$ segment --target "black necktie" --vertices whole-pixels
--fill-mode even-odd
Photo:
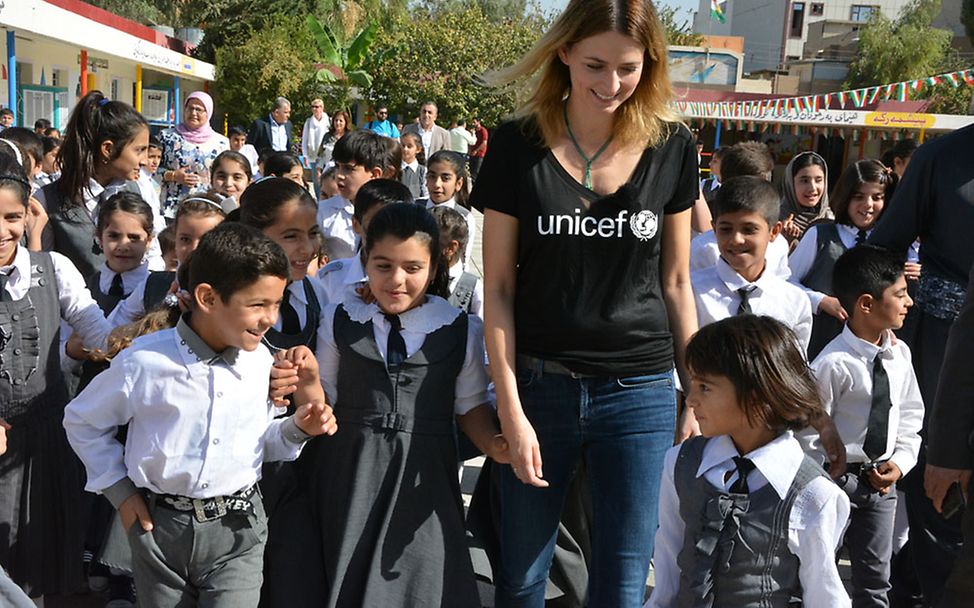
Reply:
[[[750,295],[757,287],[753,285],[749,285],[736,290],[741,299],[736,315],[751,314],[752,312],[749,302]]]
[[[9,280],[9,275],[0,272],[0,302],[11,302],[12,298],[6,288]]]
[[[888,375],[883,365],[880,353],[875,359],[872,375],[872,395],[871,406],[863,448],[865,454],[871,460],[875,460],[883,455],[887,451],[889,416],[891,406],[890,389]]]
[[[301,333],[301,327],[297,312],[290,302],[291,294],[290,289],[285,291],[283,300],[280,309],[280,313],[282,320],[282,326],[281,333],[287,335],[295,335]]]
[[[856,236],[856,245],[859,245],[865,243],[868,234],[867,230],[859,229]]]
[[[387,314],[385,316],[391,327],[387,344],[387,366],[390,372],[397,372],[407,357],[405,342],[401,334],[402,327],[400,319],[397,315]]]
[[[117,298],[123,298],[125,294],[123,285],[122,276],[120,273],[116,273],[109,288],[108,295]]]
[[[737,494],[749,494],[747,479],[748,474],[756,468],[754,463],[749,459],[737,456],[733,458],[738,474],[738,479],[730,486],[730,492]]]

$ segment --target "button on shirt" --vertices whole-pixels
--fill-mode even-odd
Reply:
[[[43,281],[56,281],[61,318],[79,336],[87,348],[104,348],[111,327],[106,320],[103,313],[87,289],[86,283],[77,269],[67,257],[55,252],[50,252],[53,268],[45,267],[43,272],[34,272],[31,266],[29,251],[23,247],[18,247],[12,265],[0,268],[0,272],[8,276],[8,280],[4,288],[9,295],[12,301],[19,301],[27,295],[32,282]]]
[[[789,515],[788,532],[788,549],[799,558],[799,578],[803,592],[803,603],[807,606],[849,607],[851,603],[835,566],[835,553],[841,541],[850,510],[848,497],[827,477],[819,477],[809,482],[796,498]],[[646,608],[664,608],[675,605],[680,583],[680,571],[677,565],[677,557],[683,547],[686,524],[680,516],[679,500],[674,483],[675,464],[681,446],[675,446],[666,453],[659,502],[660,524],[656,534],[654,561],[656,585]],[[765,445],[744,456],[751,460],[756,467],[747,480],[750,491],[755,492],[770,483],[780,498],[785,499],[804,457],[803,449],[791,433],[784,433]],[[714,437],[705,447],[697,476],[702,476],[714,488],[727,492],[738,478],[733,458],[740,456],[729,436]]]
[[[742,297],[736,291],[744,287],[755,286],[748,299],[752,314],[770,316],[782,322],[795,333],[802,351],[806,353],[811,334],[812,314],[808,299],[802,290],[789,282],[765,272],[755,283],[749,283],[728,265],[722,258],[714,267],[691,272],[691,280],[694,293],[699,325],[703,326],[736,315]]]
[[[140,487],[154,492],[199,498],[228,495],[253,485],[259,478],[262,462],[297,458],[306,436],[290,418],[274,420],[275,410],[267,399],[273,357],[264,346],[250,352],[230,348],[217,355],[182,318],[175,328],[143,336],[116,357],[110,368],[96,377],[89,386],[66,407],[64,424],[69,440],[86,467],[88,491],[104,493],[116,506]],[[125,448],[115,439],[116,427],[129,423]]]
[[[690,264],[691,271],[714,266],[720,258],[720,254],[714,231],[710,230],[695,237],[691,241]],[[786,238],[780,235],[769,243],[766,252],[766,269],[776,276],[787,280],[790,276],[792,271],[789,267],[789,246]]]
[[[324,236],[338,238],[347,243],[354,250],[358,248],[359,238],[353,229],[354,205],[339,195],[318,202],[317,218]]]
[[[872,403],[872,372],[876,356],[881,355],[889,380],[892,405],[889,416],[887,450],[877,460],[892,460],[905,476],[915,465],[921,441],[919,434],[923,421],[924,406],[912,364],[910,349],[900,340],[894,345],[887,335],[879,346],[858,338],[847,325],[840,334],[827,345],[811,364],[826,409],[831,415],[846,448],[848,462],[857,463],[870,461],[863,449]],[[802,442],[824,460],[825,454],[815,433],[806,431],[799,435]]]
[[[469,315],[466,351],[462,368],[456,380],[454,411],[456,415],[462,415],[488,401],[487,387],[488,379],[485,364],[485,352],[482,321]],[[425,303],[399,315],[402,326],[401,334],[405,343],[407,359],[420,350],[424,343],[427,335],[444,326],[451,324],[461,313],[444,299],[428,295]],[[322,382],[329,403],[340,404],[337,388],[340,359],[333,332],[336,305],[329,305],[323,312],[316,349]],[[350,297],[342,303],[352,321],[364,324],[372,320],[374,337],[379,352],[385,360],[391,326],[381,310],[376,304],[367,304],[357,297]],[[441,390],[450,390],[449,386]]]

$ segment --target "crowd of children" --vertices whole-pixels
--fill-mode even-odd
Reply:
[[[494,415],[484,344],[484,293],[471,259],[479,228],[467,200],[470,187],[464,156],[445,150],[426,157],[421,137],[409,133],[396,140],[343,123],[320,175],[320,201],[308,190],[300,158],[285,151],[258,158],[238,129],[210,167],[209,191],[182,198],[167,226],[156,181],[162,149],[134,108],[93,91],[79,101],[61,138],[10,128],[0,135],[0,469],[0,566],[35,603],[107,579],[112,599],[150,606],[479,606],[458,484],[458,432],[499,466],[510,461]],[[900,548],[896,482],[917,464],[924,408],[904,328],[921,268],[915,255],[906,260],[866,243],[905,168],[865,159],[845,167],[829,197],[827,162],[813,151],[795,155],[785,169],[781,195],[771,182],[772,161],[766,145],[750,142],[721,149],[700,192],[711,212],[713,230],[695,236],[689,255],[699,330],[685,352],[690,384],[680,388],[703,436],[686,440],[665,455],[650,606],[784,606],[797,597],[807,606],[889,606],[891,554]],[[842,546],[851,560],[851,601],[834,564]]]

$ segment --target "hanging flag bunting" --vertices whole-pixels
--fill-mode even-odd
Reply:
[[[838,97],[838,101],[841,108],[844,110],[846,105],[847,91],[841,91],[837,93]]]
[[[909,83],[910,88],[918,92],[922,89],[923,84],[923,80],[914,80]]]
[[[849,92],[852,98],[853,104],[855,108],[860,108],[864,105],[865,97],[865,90],[863,89],[855,90]]]
[[[824,97],[824,109],[828,110],[830,108],[833,94],[831,93],[827,93]]]
[[[723,7],[726,3],[726,0],[722,2],[718,0],[711,0],[711,18],[717,21],[722,24],[726,22],[726,18],[724,14]]]
[[[908,91],[906,83],[900,83],[897,87],[897,100],[901,102],[908,101]]]
[[[869,94],[868,102],[866,103],[872,104],[876,102],[878,98],[880,90],[880,87],[874,87],[870,89]]]
[[[938,76],[931,76],[926,79],[926,84],[933,86],[937,85],[941,83],[940,77]]]
[[[955,88],[959,87],[961,83],[959,77],[957,73],[951,73],[944,76],[950,84]]]

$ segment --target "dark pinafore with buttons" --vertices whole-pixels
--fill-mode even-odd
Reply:
[[[680,515],[686,525],[683,546],[677,557],[680,579],[676,606],[680,608],[710,608],[718,606],[734,607],[787,608],[792,597],[800,597],[799,560],[788,548],[788,533],[791,510],[797,497],[812,480],[826,473],[806,455],[785,497],[781,499],[770,483],[748,494],[727,493],[715,488],[701,475],[697,475],[708,438],[696,437],[683,442],[675,466],[674,481],[679,501]]]
[[[828,295],[833,295],[831,283],[834,266],[839,257],[845,252],[846,248],[841,239],[835,223],[821,223],[816,226],[816,255],[812,266],[801,282],[804,286]],[[828,313],[820,311],[813,311],[813,323],[807,356],[809,361],[813,360],[829,342],[842,332],[843,323]]]
[[[428,334],[421,348],[396,371],[389,371],[375,341],[372,322],[353,322],[341,305],[335,312],[334,335],[340,358],[335,409],[340,431],[333,437],[312,439],[321,445],[316,454],[316,473],[310,484],[313,513],[321,534],[327,599],[317,604],[332,608],[442,606],[461,608],[480,606],[467,544],[459,489],[454,428],[455,385],[466,355],[468,318],[461,313],[455,321]]]
[[[69,446],[62,424],[63,414],[68,396],[60,366],[59,352],[61,316],[57,286],[50,254],[30,252],[31,275],[29,292],[19,301],[0,302],[0,416],[9,424],[7,453],[0,455],[0,564],[30,596],[75,592],[82,584],[82,554],[85,530],[82,515],[77,506],[81,500],[84,482],[82,466]]]

